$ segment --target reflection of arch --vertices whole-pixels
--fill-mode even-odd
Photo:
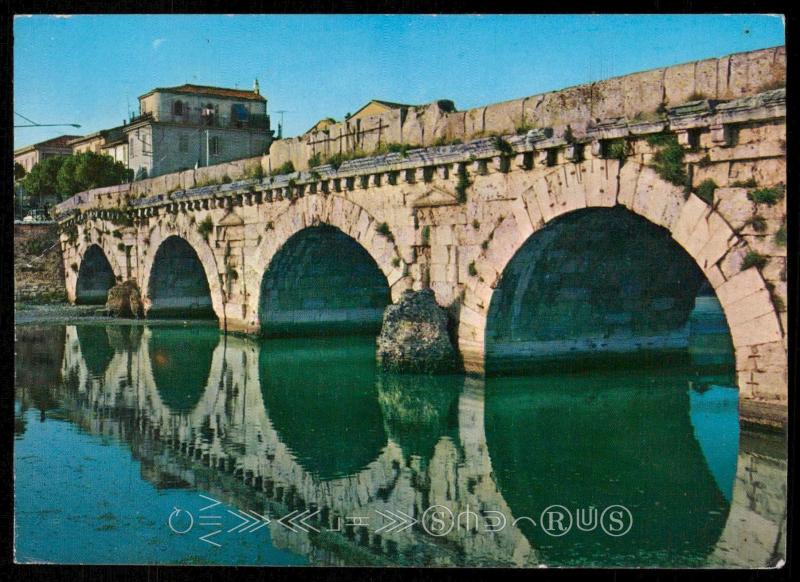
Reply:
[[[214,312],[219,319],[223,318],[222,288],[220,282],[214,254],[207,242],[194,229],[190,228],[179,231],[158,224],[149,234],[150,241],[149,248],[156,252],[148,252],[143,258],[141,274],[142,279],[140,287],[146,295],[146,309],[150,309],[154,298],[149,295],[152,289],[151,280],[158,261],[164,256],[159,254],[164,243],[175,237],[181,241],[180,243],[170,242],[169,246],[178,245],[187,256],[194,256],[201,267],[204,274],[211,306]],[[198,291],[196,300],[190,300],[190,304],[198,308],[208,308],[208,300],[204,298],[205,287],[202,294]],[[199,277],[194,277],[198,287],[203,287],[202,281],[198,281]]]
[[[170,328],[154,327],[149,335],[148,350],[150,366],[154,383],[163,404],[173,413],[188,413],[194,410],[204,393],[211,374],[212,355],[219,342],[219,333],[217,329],[195,326],[188,328]]]
[[[531,544],[542,549],[544,562],[557,566],[600,564],[604,566],[675,567],[700,566],[721,535],[730,507],[709,467],[691,421],[689,396],[685,387],[692,375],[690,371],[659,375],[610,372],[573,376],[566,385],[562,374],[487,379],[485,422],[486,440],[498,489],[515,515],[537,515],[549,505],[560,504],[573,510],[594,506],[599,511],[618,503],[631,511],[635,526],[622,537],[607,536],[600,527],[590,532],[573,532],[561,538],[551,537],[541,529],[526,523],[520,526]],[[728,458],[730,471],[735,465],[735,458]],[[729,411],[736,421],[736,409]]]
[[[306,228],[292,235],[274,256],[261,282],[259,318],[263,330],[272,335],[281,334],[304,335],[308,332],[327,330],[377,331],[380,327],[384,309],[390,302],[390,291],[385,277],[369,253],[353,239],[335,227],[320,225]]]
[[[688,252],[714,288],[725,313],[739,364],[739,389],[750,396],[757,394],[758,381],[753,381],[765,365],[771,368],[762,373],[765,381],[775,384],[773,369],[785,370],[785,350],[782,343],[783,334],[767,287],[758,270],[733,268],[746,243],[727,223],[718,212],[694,195],[685,196],[683,190],[660,179],[653,169],[629,160],[621,168],[617,160],[589,160],[582,163],[562,166],[539,178],[521,193],[511,212],[498,225],[486,249],[474,261],[476,276],[468,277],[459,323],[459,344],[467,371],[484,371],[486,321],[494,289],[510,260],[530,236],[556,217],[581,208],[623,206],[653,223],[669,230],[671,237]],[[756,369],[745,368],[752,346],[763,346],[761,353],[768,352],[773,360]],[[785,379],[777,385],[785,392]]]
[[[98,377],[104,375],[114,355],[114,350],[110,344],[107,332],[105,326],[85,325],[76,326],[77,336],[80,346],[83,359],[89,372],[93,376]]]
[[[116,282],[115,274],[109,261],[101,247],[96,244],[91,244],[82,255],[76,283],[76,303],[83,304],[105,304],[107,299],[108,291]]]
[[[378,232],[379,222],[365,209],[344,198],[338,196],[307,195],[298,199],[275,221],[269,235],[265,236],[255,252],[254,260],[249,262],[247,280],[261,281],[263,277],[263,269],[268,268],[274,256],[291,236],[308,227],[323,224],[335,227],[353,239],[369,253],[384,275],[391,290],[392,299],[396,301],[404,290],[411,287],[411,278],[405,274],[404,263],[394,240]],[[260,285],[251,294],[251,325],[257,325],[257,310],[260,303]]]
[[[298,463],[321,480],[328,480],[357,474],[378,458],[387,444],[387,440],[375,385],[374,340],[365,338],[327,338],[263,342],[260,356],[259,374],[264,402],[270,420],[281,441],[292,451]]]

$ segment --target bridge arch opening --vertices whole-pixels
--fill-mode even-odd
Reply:
[[[274,256],[262,279],[259,306],[259,315],[262,333],[267,336],[294,336],[340,334],[378,334],[384,310],[392,299],[387,279],[372,256],[355,240],[334,226],[320,225],[304,229],[291,236]]]
[[[621,206],[609,208],[586,208],[560,216],[529,237],[507,264],[492,297],[486,324],[486,368],[489,373],[518,371],[582,355],[585,362],[617,365],[628,362],[660,364],[665,354],[679,358],[706,356],[733,375],[733,347],[722,309],[704,275],[694,260],[671,236],[670,232]],[[714,349],[707,349],[705,335],[714,335]]]
[[[148,286],[148,293],[151,303],[148,314],[167,317],[217,318],[213,308],[209,285],[205,271],[196,251],[188,242],[179,236],[174,235],[165,239],[159,247],[154,258]]]
[[[76,286],[76,303],[89,305],[106,303],[109,289],[115,285],[116,279],[114,272],[108,259],[99,245],[93,244],[86,249],[79,268]]]

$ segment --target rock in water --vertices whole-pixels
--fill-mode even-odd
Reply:
[[[404,292],[398,303],[388,306],[384,312],[382,328],[377,341],[377,360],[385,371],[404,372],[438,373],[452,371],[456,366],[456,354],[448,333],[448,319],[445,310],[437,305],[432,289],[426,289],[418,291],[408,290]]]
[[[140,292],[137,283],[131,279],[122,283],[116,285],[109,290],[106,306],[107,310],[117,317],[141,317],[143,305]]]

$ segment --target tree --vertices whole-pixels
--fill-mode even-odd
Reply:
[[[27,173],[24,167],[20,163],[16,162],[14,164],[14,181],[18,181],[23,179]]]
[[[22,181],[23,187],[27,195],[34,199],[38,198],[41,206],[41,199],[44,197],[57,195],[59,190],[58,183],[58,175],[66,157],[58,156],[45,159],[35,165]]]
[[[125,167],[123,163],[115,161],[110,156],[97,154],[92,152],[85,152],[66,157],[58,173],[57,179],[59,193],[63,196],[67,197],[86,190],[125,183],[132,179],[132,171]]]

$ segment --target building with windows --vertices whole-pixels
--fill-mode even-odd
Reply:
[[[71,155],[73,152],[70,142],[80,137],[73,135],[63,135],[54,138],[20,148],[14,151],[14,162],[20,164],[28,173],[39,162],[50,157]]]
[[[127,164],[137,178],[150,177],[201,166],[212,165],[243,158],[259,156],[266,152],[272,140],[266,99],[260,94],[257,80],[252,91],[187,84],[175,87],[154,89],[139,97],[140,113],[122,128],[127,146]]]

